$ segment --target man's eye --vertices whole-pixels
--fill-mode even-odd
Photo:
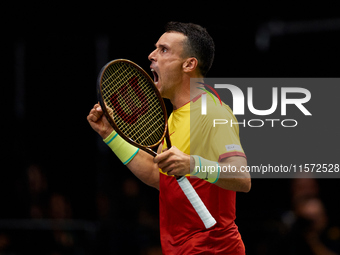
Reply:
[[[162,53],[166,53],[167,52],[167,48],[163,47],[161,50]]]

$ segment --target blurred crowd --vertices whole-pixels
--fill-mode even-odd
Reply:
[[[286,180],[287,189],[282,189],[281,185],[272,192],[267,193],[263,196],[258,198],[258,206],[262,209],[254,208],[248,214],[250,219],[246,220],[246,224],[240,222],[241,229],[245,235],[245,244],[252,244],[248,248],[248,254],[269,255],[331,255],[340,254],[340,230],[336,214],[328,209],[338,211],[338,202],[336,198],[337,194],[331,194],[322,192],[322,187],[328,184],[328,180],[314,179],[311,174],[304,174],[292,179]],[[273,179],[261,180],[260,184],[265,183],[270,190],[274,184],[278,184],[278,180]],[[333,195],[335,200],[330,199]],[[243,217],[247,217],[247,212]]]
[[[71,194],[57,191],[52,188],[43,168],[36,164],[30,164],[22,176],[18,176],[15,181],[15,198],[12,204],[11,217],[0,219],[0,254],[48,254],[52,255],[83,254],[128,254],[157,255],[162,254],[159,242],[159,233],[157,191],[145,192],[144,185],[131,175],[122,180],[118,191],[111,192],[104,189],[99,189],[94,196],[95,217],[91,219],[79,219],[74,214],[74,202],[71,198]],[[245,233],[245,241],[248,254],[300,254],[329,255],[340,254],[340,227],[331,223],[320,195],[320,186],[317,179],[300,177],[290,181],[290,207],[280,212],[278,220],[269,219],[256,225],[264,229],[257,229],[261,235],[261,241],[254,236],[253,244],[247,233],[247,227],[242,226],[241,233]],[[333,202],[337,203],[336,195]],[[88,199],[85,197],[76,199]]]
[[[291,210],[289,210],[282,215],[282,223],[286,232],[279,250],[279,254],[304,254],[327,255],[331,255],[340,254],[340,228],[332,224],[329,220],[325,206],[320,196],[320,187],[316,179],[310,178],[301,178],[305,176],[300,176],[300,178],[293,179],[291,183]]]
[[[76,219],[73,214],[74,203],[72,204],[71,194],[65,194],[59,190],[53,190],[42,167],[36,164],[31,164],[26,170],[22,176],[18,176],[15,181],[15,197],[11,203],[10,216],[0,220],[0,254],[42,254],[46,255],[89,254],[131,254],[154,255],[161,254],[159,242],[158,211],[154,211],[154,206],[150,206],[150,202],[141,192],[138,181],[133,176],[124,180],[117,195],[102,191],[97,192],[94,203],[96,214],[94,219],[86,220]],[[88,200],[88,197],[78,198]],[[151,201],[157,205],[156,201]]]

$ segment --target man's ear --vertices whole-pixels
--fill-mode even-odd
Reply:
[[[186,72],[192,72],[196,70],[198,64],[198,60],[196,58],[192,57],[187,59],[186,59],[185,63],[184,61],[182,68],[183,66],[183,71]]]

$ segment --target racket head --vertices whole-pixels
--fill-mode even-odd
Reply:
[[[161,143],[166,135],[168,136],[168,128],[166,107],[160,93],[149,75],[139,66],[130,60],[124,59],[116,59],[106,64],[100,72],[97,82],[97,97],[105,115],[110,124],[121,137],[135,146],[149,152]]]

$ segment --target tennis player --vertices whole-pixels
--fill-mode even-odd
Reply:
[[[214,58],[215,45],[212,39],[205,29],[198,25],[190,23],[171,22],[166,25],[166,30],[155,45],[155,49],[148,57],[151,62],[151,70],[154,76],[154,81],[163,98],[169,98],[173,106],[173,111],[169,118],[169,130],[173,146],[168,150],[165,143],[158,148],[158,155],[154,158],[146,152],[135,147],[124,141],[112,128],[103,114],[99,104],[94,105],[87,118],[91,126],[103,139],[118,157],[141,181],[159,190],[160,231],[162,250],[164,254],[245,254],[245,249],[241,236],[235,223],[235,213],[236,191],[249,192],[251,185],[250,175],[239,170],[248,164],[240,142],[238,125],[220,125],[212,126],[213,119],[222,114],[223,119],[230,119],[237,123],[236,119],[228,105],[217,105],[207,96],[208,115],[201,115],[201,108],[202,90],[195,86],[190,86],[190,78],[204,79],[211,66]],[[186,197],[174,177],[186,175],[205,205],[217,222],[213,227],[207,229]],[[217,171],[204,171],[213,165]],[[231,169],[235,171],[222,173],[220,169]]]

